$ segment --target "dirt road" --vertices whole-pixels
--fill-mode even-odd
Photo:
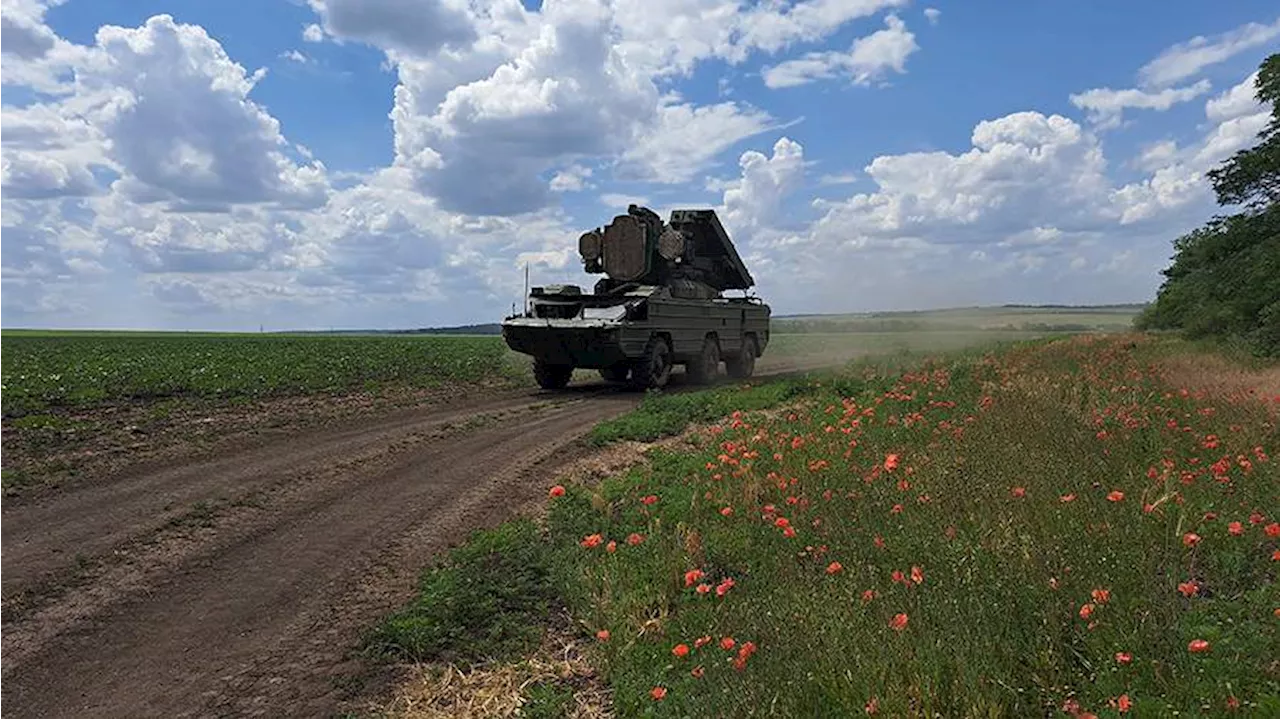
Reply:
[[[586,385],[561,394],[520,391],[462,407],[408,411],[349,429],[313,431],[239,447],[213,459],[134,469],[25,503],[6,503],[3,512],[3,702],[13,716],[328,716],[341,709],[360,664],[351,654],[365,628],[412,597],[415,577],[440,551],[462,540],[471,529],[495,525],[545,496],[547,474],[585,450],[576,442],[598,422],[634,407],[640,396],[603,385]],[[761,367],[761,377],[799,369],[796,365]]]

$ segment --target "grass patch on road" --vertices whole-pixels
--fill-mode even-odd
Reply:
[[[771,395],[732,394],[732,390],[655,399],[650,416],[722,414],[697,449],[651,450],[646,464],[592,486],[569,485],[551,498],[545,533],[523,535],[545,561],[552,590],[573,612],[620,716],[882,716],[1222,715],[1235,708],[1254,716],[1280,713],[1280,511],[1280,474],[1273,456],[1280,445],[1280,398],[1261,391],[1273,368],[1242,368],[1230,385],[1198,383],[1177,360],[1189,351],[1176,341],[1136,336],[1080,337],[935,358],[893,372],[845,374],[845,384],[809,378]],[[675,420],[658,419],[626,431],[636,438],[675,427]],[[790,407],[766,412],[766,396]],[[486,591],[503,592],[512,582],[503,578]]]
[[[442,661],[460,664],[519,656],[536,648],[555,593],[551,579],[550,551],[532,522],[524,518],[473,535],[466,543],[452,551],[444,562],[424,573],[415,602],[386,620],[366,639],[366,647],[385,657],[408,662]]]

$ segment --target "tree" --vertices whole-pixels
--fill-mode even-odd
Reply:
[[[1259,145],[1236,153],[1219,167],[1206,173],[1213,185],[1219,205],[1242,207],[1237,214],[1214,217],[1209,223],[1175,240],[1173,263],[1161,273],[1165,278],[1155,301],[1138,319],[1139,328],[1178,329],[1188,336],[1242,339],[1261,355],[1280,356],[1280,201],[1280,103],[1280,54],[1273,54],[1262,63],[1255,84],[1258,101],[1271,104],[1271,120],[1259,134]]]

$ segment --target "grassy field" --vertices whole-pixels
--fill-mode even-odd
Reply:
[[[4,332],[3,409],[5,417],[16,417],[60,407],[84,407],[125,400],[149,400],[169,397],[244,398],[365,390],[381,385],[432,386],[448,382],[470,382],[496,378],[514,378],[521,369],[499,338],[456,336],[348,336],[245,334]]]
[[[638,412],[597,429],[598,443],[670,435],[691,422],[714,421],[671,449],[651,449],[647,462],[598,483],[552,487],[544,526],[526,519],[483,534],[424,577],[421,599],[370,634],[369,648],[398,659],[465,662],[526,656],[540,641],[531,621],[556,605],[569,607],[619,716],[1170,716],[1280,713],[1280,474],[1273,455],[1280,450],[1280,370],[1243,365],[1173,340],[1131,335],[1025,342],[993,351],[952,352],[914,363],[865,363],[833,375],[648,399]],[[550,677],[525,690],[532,707],[573,705],[575,685]]]
[[[175,398],[236,399],[362,391],[385,386],[430,387],[452,382],[511,381],[529,383],[528,357],[510,351],[497,336],[262,334],[135,332],[73,332],[6,330],[2,336],[5,352],[0,390],[6,419],[62,408],[84,408],[119,402]],[[965,328],[922,332],[803,333],[774,335],[765,362],[821,359],[841,361],[872,354],[958,348],[993,339],[1017,339],[1045,334],[1041,332]],[[594,372],[581,371],[578,379],[596,377]]]

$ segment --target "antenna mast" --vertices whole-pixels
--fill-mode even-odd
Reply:
[[[529,264],[525,263],[525,282],[523,304],[524,302],[524,312],[527,316],[529,312]]]

